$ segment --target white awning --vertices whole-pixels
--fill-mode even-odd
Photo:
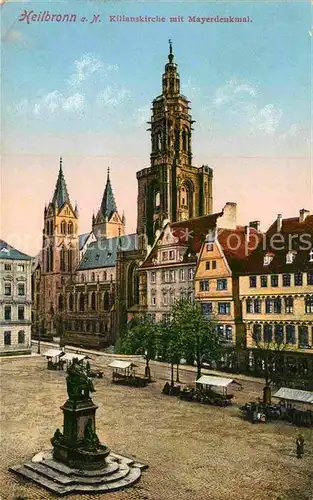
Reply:
[[[68,361],[72,361],[74,359],[78,359],[78,361],[80,361],[87,358],[87,356],[82,354],[68,353],[67,353],[62,357],[62,361],[64,360]]]
[[[196,382],[197,384],[201,384],[211,386],[222,387],[226,387],[230,384],[236,382],[232,379],[230,379],[218,377],[213,376],[203,375]]]
[[[47,357],[58,357],[65,353],[61,350],[57,349],[50,349],[44,353],[44,356]]]
[[[287,400],[297,402],[305,403],[309,404],[313,404],[313,392],[282,387],[278,391],[273,397]]]
[[[136,365],[130,361],[119,360],[115,360],[108,365],[108,366],[113,368],[117,368],[126,369],[130,367],[134,367],[138,366]]]

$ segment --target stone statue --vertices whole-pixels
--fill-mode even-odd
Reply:
[[[61,442],[63,438],[63,434],[61,433],[59,429],[57,429],[54,434],[54,435],[51,439],[51,443],[53,447]]]
[[[68,396],[70,400],[74,400],[89,399],[89,392],[95,392],[95,390],[92,382],[88,375],[87,369],[79,362],[77,358],[74,358],[72,363],[68,370],[67,383],[67,388]]]
[[[100,443],[96,433],[95,432],[92,427],[92,420],[93,419],[89,418],[84,430],[84,443],[87,449],[91,450],[95,450],[99,447]]]

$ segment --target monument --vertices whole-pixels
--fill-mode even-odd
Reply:
[[[95,391],[87,369],[82,362],[74,359],[68,371],[67,382],[68,399],[61,408],[63,412],[63,433],[57,428],[51,440],[53,449],[36,454],[31,460],[21,465],[11,467],[10,470],[41,485],[51,491],[60,495],[71,493],[101,493],[118,490],[132,485],[140,478],[142,470],[147,467],[130,459],[111,452],[109,447],[101,443],[96,433],[96,413],[97,407],[92,400],[90,394]]]

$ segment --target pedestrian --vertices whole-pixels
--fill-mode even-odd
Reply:
[[[301,459],[304,453],[304,440],[303,436],[299,433],[299,434],[296,439],[296,450],[297,458],[300,459]]]

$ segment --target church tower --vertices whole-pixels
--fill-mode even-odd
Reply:
[[[76,205],[74,209],[70,200],[63,172],[61,157],[58,177],[52,200],[44,211],[43,247],[42,252],[41,298],[41,314],[48,323],[48,329],[50,323],[50,332],[53,328],[53,320],[55,323],[55,315],[62,312],[65,306],[62,302],[62,287],[75,271],[78,264],[79,255],[78,234],[78,211]]]
[[[108,167],[107,176],[107,180],[102,200],[101,205],[96,217],[93,216],[92,223],[92,229],[97,239],[102,238],[111,238],[126,234],[125,233],[125,217],[123,213],[122,218],[118,212],[114,196],[110,178],[110,171]]]
[[[154,99],[152,105],[152,114],[149,131],[151,132],[151,144],[150,167],[137,172],[138,192],[137,233],[147,233],[149,243],[153,243],[155,231],[162,227],[163,221],[167,219],[173,222],[192,218],[212,213],[212,185],[213,173],[212,169],[204,165],[199,168],[192,165],[192,141],[193,121],[190,112],[190,102],[180,93],[180,77],[177,70],[177,65],[174,61],[172,42],[169,40],[169,52],[168,59],[162,79],[162,94]]]

